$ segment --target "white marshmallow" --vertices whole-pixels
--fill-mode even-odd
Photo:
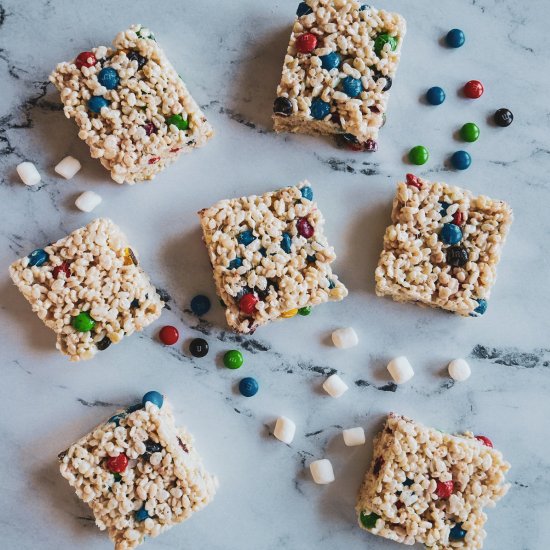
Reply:
[[[77,208],[84,212],[90,212],[96,208],[102,201],[101,196],[92,191],[85,191],[76,199],[75,204]]]
[[[329,459],[321,459],[311,463],[310,468],[311,474],[315,483],[320,484],[327,484],[333,482],[335,479],[332,465]]]
[[[366,439],[364,430],[361,426],[349,429],[343,429],[343,436],[344,442],[346,446],[356,446],[365,444]]]
[[[81,168],[81,164],[78,160],[71,156],[67,156],[55,166],[54,171],[66,179],[71,179]]]
[[[327,378],[323,384],[323,388],[328,394],[334,398],[338,398],[342,396],[349,388],[344,382],[337,374],[333,374]]]
[[[293,440],[296,430],[296,426],[294,422],[286,417],[282,416],[277,419],[274,431],[274,436],[281,441],[289,445]]]
[[[464,381],[470,377],[471,373],[471,369],[468,363],[464,359],[460,358],[454,360],[449,363],[448,368],[449,374],[454,380],[459,381]]]
[[[26,161],[19,164],[16,168],[18,174],[24,184],[28,186],[33,186],[37,184],[41,181],[41,176],[36,168],[33,163]]]
[[[389,372],[396,384],[402,384],[410,380],[414,375],[414,371],[408,359],[404,356],[400,356],[393,359],[389,362],[387,368]]]
[[[356,346],[358,343],[358,337],[355,331],[351,326],[346,328],[341,328],[333,331],[332,335],[332,339],[333,343],[337,348],[344,349],[350,348]]]

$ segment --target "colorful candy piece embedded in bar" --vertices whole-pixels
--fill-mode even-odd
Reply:
[[[389,414],[383,429],[375,439],[372,461],[360,488],[356,508],[359,526],[373,534],[408,545],[419,543],[433,550],[461,549],[466,550],[477,550],[482,548],[486,534],[483,527],[487,518],[484,512],[484,507],[491,507],[506,494],[509,487],[504,477],[510,466],[499,451],[485,445],[469,432],[462,435],[451,435],[426,427],[403,416]]]
[[[309,312],[306,308],[332,300],[342,300],[347,294],[347,290],[332,272],[331,263],[337,258],[323,233],[324,218],[313,199],[312,188],[306,181],[298,185],[262,195],[222,201],[199,212],[205,242],[213,269],[217,293],[225,305],[228,325],[238,333],[252,333],[257,327],[275,319],[290,318],[301,312],[306,316]]]
[[[513,218],[512,211],[506,203],[483,196],[476,197],[469,191],[442,183],[433,183],[418,177],[410,175],[407,183],[403,182],[398,184],[391,217],[393,223],[386,230],[383,249],[376,272],[376,293],[380,296],[390,296],[397,301],[437,307],[466,316],[482,315],[487,310],[487,301],[496,278],[496,270],[503,245]]]
[[[91,157],[99,159],[117,183],[133,184],[139,181],[151,179],[182,154],[205,144],[213,135],[212,129],[198,105],[150,32],[140,25],[134,25],[116,37],[111,48],[101,46],[77,55],[74,61],[59,63],[49,78],[60,92],[66,118],[74,118],[79,128],[79,137],[90,146]]]
[[[338,141],[353,151],[376,151],[379,129],[383,127],[389,94],[397,68],[406,27],[405,21],[400,15],[364,5],[356,0],[309,0],[300,4],[287,51],[273,109],[274,129],[279,132],[349,136]]]
[[[140,403],[120,411],[79,440],[59,456],[61,474],[75,490],[77,496],[89,506],[99,528],[107,531],[116,549],[131,550],[142,544],[147,537],[153,537],[187,519],[195,512],[205,507],[213,499],[217,486],[217,479],[206,471],[196,450],[192,436],[183,429],[176,427],[171,405],[159,392],[151,391],[144,395]]]
[[[103,351],[113,343],[117,343],[125,336],[142,330],[159,317],[164,304],[148,277],[137,264],[137,259],[129,247],[125,236],[113,222],[107,219],[95,219],[86,226],[75,231],[68,236],[13,263],[10,267],[11,278],[43,322],[57,334],[57,348],[73,361],[92,358],[97,351]]]

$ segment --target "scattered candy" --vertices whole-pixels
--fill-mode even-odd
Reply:
[[[422,188],[422,184],[417,176],[413,175],[415,174],[408,173],[407,175],[406,173],[406,184],[410,186],[414,187],[421,191]]]
[[[160,409],[163,405],[164,399],[163,395],[157,391],[149,391],[143,396],[142,401],[142,405],[145,406],[147,402],[149,402],[155,405]]]
[[[36,249],[28,255],[29,260],[28,264],[29,268],[34,266],[39,267],[46,263],[49,259],[49,254],[42,249]]]
[[[457,225],[451,223],[447,223],[443,225],[440,234],[440,238],[443,243],[447,245],[454,245],[461,241],[463,236],[462,231]]]
[[[485,446],[493,448],[493,444],[491,440],[487,437],[482,435],[476,435],[475,438],[476,439],[482,442]]]
[[[414,371],[408,359],[404,356],[399,356],[399,357],[392,359],[389,363],[387,367],[388,370],[393,379],[396,384],[401,384],[405,383],[411,379],[414,375]]]
[[[310,222],[309,222],[307,218],[300,218],[297,222],[297,230],[299,235],[307,239],[311,238],[314,234],[314,229]]]
[[[55,166],[54,171],[66,179],[71,179],[81,168],[81,164],[78,160],[71,156],[67,156]]]
[[[242,296],[239,301],[239,307],[240,311],[248,315],[254,314],[256,308],[256,304],[257,304],[259,300],[255,295],[251,293],[247,293]]]
[[[464,170],[470,167],[472,160],[470,155],[468,152],[460,150],[454,153],[451,158],[451,163],[453,167],[459,170]]]
[[[462,540],[464,539],[467,533],[462,527],[462,523],[457,523],[456,525],[452,527],[449,533],[449,540],[453,541]]]
[[[454,488],[454,483],[452,480],[444,482],[437,480],[436,495],[441,499],[448,499],[452,495]]]
[[[327,378],[323,384],[323,388],[330,396],[334,398],[338,398],[342,396],[349,388],[344,382],[337,374],[333,374]]]
[[[96,346],[99,351],[103,351],[107,349],[111,344],[113,342],[108,338],[110,337],[106,336],[96,343]]]
[[[273,434],[276,438],[284,443],[289,444],[293,441],[295,434],[296,430],[296,426],[294,422],[290,419],[284,416],[282,416],[277,419],[274,430]]]
[[[306,316],[310,315],[312,310],[311,306],[306,306],[299,309],[298,310],[298,314],[302,316]]]
[[[201,338],[197,338],[192,340],[189,346],[189,351],[194,357],[201,358],[207,355],[209,348],[207,341]]]
[[[297,315],[298,313],[298,309],[295,308],[281,313],[281,317],[284,318],[291,318]]]
[[[250,377],[245,377],[240,381],[239,386],[239,390],[242,395],[246,397],[250,397],[255,396],[259,389],[259,384],[254,378]]]
[[[310,113],[312,117],[318,120],[322,120],[330,114],[330,104],[326,102],[319,98],[315,98],[312,102],[310,109]]]
[[[237,238],[238,243],[247,246],[257,239],[256,238],[251,230],[245,230],[238,235]]]
[[[282,234],[281,249],[288,254],[292,253],[291,252],[291,238],[289,234],[285,232]]]
[[[341,62],[341,56],[336,52],[331,52],[326,55],[318,57],[321,61],[322,67],[323,68],[330,71],[331,70],[339,67]]]
[[[488,306],[488,302],[484,299],[477,299],[478,305],[478,307],[473,312],[479,315],[483,315],[486,311]]]
[[[353,428],[347,429],[342,430],[344,442],[346,446],[357,446],[365,444],[366,439],[364,429],[361,427],[357,427]]]
[[[296,14],[298,18],[299,17],[312,13],[312,10],[306,2],[300,2],[298,6]]]
[[[33,186],[37,184],[41,181],[41,177],[39,173],[34,164],[28,161],[25,161],[16,166],[16,170],[23,183],[28,186]]]
[[[117,71],[113,68],[109,67],[104,67],[98,74],[98,82],[107,89],[110,90],[117,88],[120,82],[120,78]]]
[[[428,161],[429,157],[429,153],[426,147],[419,145],[412,148],[409,152],[408,158],[411,163],[417,165],[423,165]]]
[[[322,459],[314,461],[310,465],[310,469],[312,477],[315,483],[320,484],[329,484],[335,480],[333,469],[331,462],[327,459]]]
[[[240,368],[243,364],[244,360],[243,356],[241,352],[237,350],[228,350],[224,355],[223,359],[225,367],[232,369],[236,369]]]
[[[446,250],[446,262],[450,265],[454,267],[461,267],[465,265],[469,260],[469,256],[468,252],[464,247],[460,246],[452,246]]]
[[[471,80],[466,83],[463,90],[466,97],[472,99],[476,99],[482,96],[483,92],[484,92],[484,88],[481,82],[476,80]]]
[[[444,91],[441,87],[436,86],[429,89],[426,94],[426,98],[429,104],[434,105],[440,105],[445,101],[446,95]]]
[[[71,320],[71,324],[76,331],[80,332],[87,332],[92,330],[95,326],[95,321],[88,312],[82,312],[75,316]]]
[[[59,276],[63,274],[66,278],[70,277],[71,274],[68,262],[64,261],[59,265],[54,267],[52,274],[53,278],[55,279],[59,278]]]
[[[243,262],[242,258],[241,258],[238,257],[230,261],[229,265],[229,269],[237,269],[242,266]],[[225,303],[224,306],[225,308]]]
[[[471,369],[468,363],[464,359],[460,358],[454,360],[449,363],[448,368],[449,374],[454,380],[459,381],[464,381],[470,377],[471,373]]]
[[[311,187],[307,186],[301,189],[301,193],[302,197],[306,199],[311,201],[313,198],[313,192]]]
[[[134,516],[136,521],[139,522],[145,521],[146,519],[150,517],[149,514],[145,508],[144,504],[140,509],[135,512]]]
[[[138,70],[141,70],[146,63],[147,63],[147,59],[139,54],[139,53],[135,51],[131,51],[131,52],[127,54],[127,58],[131,61],[136,61],[138,66]]]
[[[210,300],[207,296],[203,295],[196,295],[191,301],[191,309],[194,314],[200,317],[206,314],[211,309],[211,304]]]
[[[503,127],[508,127],[513,121],[513,113],[509,109],[505,108],[500,108],[495,112],[494,117],[494,121],[498,126]]]
[[[104,107],[108,107],[109,103],[109,101],[103,97],[101,96],[92,96],[92,97],[88,102],[88,106],[91,111],[95,113],[100,113],[102,108]]]
[[[474,123],[469,122],[463,125],[460,131],[460,135],[463,140],[467,142],[474,142],[478,139],[480,134],[480,130],[478,126]]]
[[[164,326],[159,332],[159,338],[162,343],[166,345],[172,345],[178,342],[179,336],[179,332],[176,327],[172,326]]]
[[[369,514],[368,515],[363,512],[361,512],[360,517],[361,524],[367,529],[373,529],[376,525],[377,521],[381,517],[374,512]]]
[[[350,76],[347,76],[342,83],[344,93],[353,98],[357,97],[363,90],[363,86],[361,80],[354,78]]]
[[[464,224],[465,220],[465,216],[463,212],[459,210],[457,211],[456,211],[453,217],[453,223],[458,226],[460,226]]]
[[[446,42],[448,46],[454,48],[458,48],[462,46],[465,42],[465,35],[463,31],[457,28],[456,28],[449,31],[446,36]]]
[[[338,348],[343,349],[347,349],[356,346],[359,342],[357,334],[351,326],[346,328],[341,328],[333,331],[332,336],[332,341],[334,345]]]
[[[175,126],[180,130],[186,130],[189,126],[189,121],[188,119],[184,119],[182,115],[180,114],[174,114],[172,115],[166,119],[166,122],[168,126],[174,125]]]
[[[92,191],[86,191],[79,195],[75,201],[75,206],[80,210],[84,212],[90,212],[94,210],[102,201],[102,197],[98,194]]]
[[[81,52],[75,60],[75,64],[79,70],[83,67],[90,67],[94,66],[97,62],[97,60],[94,53],[88,51],[86,52]]]
[[[298,52],[303,53],[310,53],[316,48],[317,44],[317,38],[314,34],[310,33],[304,33],[296,38],[295,46]]]
[[[376,37],[374,46],[375,52],[379,57],[385,45],[389,43],[391,51],[395,51],[397,47],[398,42],[396,38],[386,33],[382,33]]]
[[[278,115],[287,116],[291,115],[293,112],[293,107],[292,103],[288,98],[284,97],[277,97],[274,102],[273,108],[273,112]]]
[[[124,454],[120,454],[115,457],[108,457],[106,464],[107,468],[112,472],[121,473],[125,471],[128,465],[128,457]]]

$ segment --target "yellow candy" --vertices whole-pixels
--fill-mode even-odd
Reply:
[[[125,248],[124,251],[124,265],[130,265],[135,264],[133,265],[138,265],[138,262],[136,257],[131,249],[132,248]]]
[[[297,309],[292,309],[285,312],[281,314],[281,317],[286,318],[291,318],[298,314],[298,309],[296,308]]]

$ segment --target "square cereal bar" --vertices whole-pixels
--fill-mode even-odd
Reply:
[[[306,316],[310,307],[331,300],[342,300],[348,291],[333,273],[330,265],[336,258],[333,248],[329,246],[323,231],[324,219],[313,199],[313,193],[308,181],[297,185],[261,195],[221,201],[212,207],[199,212],[204,238],[212,265],[217,292],[226,307],[226,318],[230,327],[239,333],[253,333],[257,327],[275,319],[292,317],[299,311]]]
[[[273,118],[275,130],[311,134],[336,134],[344,145],[355,150],[376,151],[379,129],[384,125],[389,92],[399,63],[401,48],[406,29],[405,20],[398,14],[376,9],[355,0],[308,0],[300,3],[284,62],[281,81],[277,89]]]
[[[114,223],[107,219],[96,219],[84,227],[76,230],[68,236],[42,249],[38,249],[10,265],[10,274],[13,281],[43,322],[57,334],[57,348],[72,360],[89,359],[98,351],[106,350],[112,342],[117,343],[125,336],[141,330],[158,318],[164,305],[148,277],[138,265],[136,254],[128,245],[126,237]]]
[[[411,302],[440,308],[466,316],[475,316],[483,314],[487,308],[487,301],[496,278],[496,267],[500,258],[501,249],[512,221],[512,211],[506,203],[483,196],[476,197],[469,191],[442,183],[433,183],[408,174],[406,183],[400,182],[393,202],[392,223],[386,230],[383,249],[376,272],[376,292],[378,296],[390,295],[395,301]]]
[[[180,77],[156,42],[152,33],[140,25],[134,25],[116,37],[111,48],[101,46],[79,54],[74,61],[60,63],[49,77],[60,93],[66,117],[74,119],[79,128],[79,137],[88,144],[93,158],[98,158],[117,183],[132,183],[151,179],[182,153],[203,145],[213,134],[211,127]]]
[[[394,541],[410,545],[420,543],[433,550],[456,549],[481,549],[486,534],[483,528],[486,518],[483,507],[492,507],[508,490],[504,475],[510,468],[500,452],[492,448],[492,442],[484,436],[474,436],[469,431],[462,436],[446,434],[415,422],[403,416],[390,414],[381,433],[375,438],[372,463],[360,488],[356,509],[360,526],[372,533]]]
[[[212,500],[217,487],[217,479],[206,472],[194,445],[193,439],[184,429],[176,428],[170,404],[157,392],[148,392],[139,404],[121,410],[59,455],[61,474],[75,490],[77,496],[91,508],[97,526],[102,530],[106,529],[117,550],[129,550],[141,544],[146,536],[153,537],[190,517],[192,513],[203,508]]]

